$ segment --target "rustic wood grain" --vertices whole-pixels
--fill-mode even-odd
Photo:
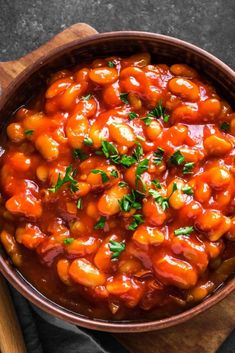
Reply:
[[[11,300],[10,294],[4,280],[0,274],[0,349],[1,353],[26,353],[26,349],[19,324],[18,319],[16,315],[14,307]]]
[[[235,293],[232,293],[224,300],[209,310],[185,323],[179,325],[175,327],[149,333],[125,334],[115,334],[114,336],[133,353],[215,353],[219,346],[235,326]],[[94,29],[85,24],[76,24],[56,36],[47,43],[35,51],[16,61],[0,63],[0,82],[3,89],[27,66],[36,60],[42,55],[52,49],[62,44],[97,33]],[[2,353],[20,353],[25,352],[23,344],[17,343],[20,338],[19,330],[13,337],[13,330],[18,330],[17,321],[14,317],[14,310],[11,303],[8,302],[8,294],[6,294],[4,285],[1,280],[0,285],[0,346],[2,349]],[[3,350],[12,343],[12,350]]]

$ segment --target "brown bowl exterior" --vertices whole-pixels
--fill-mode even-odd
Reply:
[[[223,98],[224,96],[232,105],[235,97],[235,75],[234,71],[218,59],[198,47],[175,38],[157,34],[142,32],[109,32],[111,33],[98,34],[83,40],[76,40],[71,43],[63,45],[45,55],[22,72],[6,89],[0,101],[0,122],[2,130],[8,122],[7,120],[15,110],[32,96],[32,92],[36,92],[41,89],[48,74],[59,69],[87,61],[97,57],[107,56],[115,54],[126,56],[136,52],[147,51],[151,53],[153,61],[167,63],[184,62],[194,67],[207,77],[216,87]],[[33,303],[45,311],[68,322],[88,328],[108,332],[141,332],[161,329],[179,324],[206,310],[224,298],[235,289],[235,278],[231,278],[225,285],[201,303],[183,313],[159,320],[134,322],[128,321],[116,322],[91,319],[70,311],[56,304],[41,294],[32,286],[27,281],[12,264],[4,251],[0,247],[0,270],[6,278],[19,292]]]

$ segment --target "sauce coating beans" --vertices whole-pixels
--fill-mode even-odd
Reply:
[[[0,210],[1,227],[0,242],[22,274],[40,291],[48,297],[63,306],[94,318],[120,320],[150,319],[168,316],[189,308],[210,294],[235,272],[235,114],[229,104],[220,98],[213,87],[193,68],[185,64],[176,63],[171,66],[163,64],[152,64],[149,53],[140,53],[127,58],[113,57],[98,59],[69,70],[63,70],[53,74],[48,80],[46,87],[38,97],[16,111],[6,129],[7,138],[2,143],[3,153],[0,160],[0,183],[1,187]]]

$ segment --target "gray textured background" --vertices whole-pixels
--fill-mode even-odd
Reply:
[[[212,53],[234,68],[235,64],[235,0],[148,0],[53,0],[0,0],[0,60],[4,61],[20,57],[38,46],[66,27],[79,21],[88,23],[101,32],[115,30],[140,30],[156,32],[177,37],[198,45]]]

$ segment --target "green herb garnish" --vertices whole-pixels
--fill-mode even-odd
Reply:
[[[179,151],[181,150],[177,150],[177,151],[173,153],[173,154],[170,158],[170,163],[177,166],[181,165],[184,161],[185,159],[181,152]]]
[[[77,187],[77,182],[74,178],[74,177],[76,173],[76,168],[73,172],[72,167],[72,165],[71,165],[66,168],[66,169],[64,178],[62,179],[60,174],[59,174],[56,185],[48,189],[49,191],[54,193],[58,191],[64,184],[69,183],[69,188],[71,192],[75,192],[79,190],[78,185]]]
[[[151,183],[158,189],[161,189],[162,187],[160,181],[158,179],[154,179],[154,181],[153,179]]]
[[[133,157],[137,160],[135,161],[139,161],[141,156],[143,155],[143,149],[139,142],[137,142],[137,146],[134,150],[133,153]]]
[[[120,93],[120,99],[121,99],[123,103],[128,104],[129,104],[127,97],[128,97],[128,93]]]
[[[220,125],[220,129],[225,132],[228,132],[230,130],[230,126],[228,122],[224,122]]]
[[[141,118],[141,119],[147,127],[148,126],[151,124],[152,120],[150,117],[143,117],[145,118]]]
[[[121,253],[125,250],[125,246],[126,247],[124,243],[121,243],[116,241],[110,240],[109,244],[109,248],[111,252],[113,252],[111,259],[115,259],[119,257]]]
[[[94,169],[90,171],[92,172],[90,173],[96,174],[100,174],[102,178],[102,182],[105,183],[109,181],[109,177],[108,176],[103,170],[98,169]]]
[[[107,141],[102,141],[102,151],[106,158],[107,158],[112,162],[116,164],[120,163],[119,162],[120,157],[117,149],[115,145]]]
[[[168,122],[169,120],[169,114],[168,116],[165,112],[165,108],[162,106],[162,102],[160,101],[159,101],[156,107],[147,114],[147,117],[149,117],[162,118],[164,122]]]
[[[142,207],[140,202],[138,202],[138,196],[140,196],[136,191],[132,190],[131,194],[128,194],[123,197],[119,203],[121,210],[125,212],[129,212],[131,209],[132,208],[139,209],[143,208]]]
[[[89,94],[85,96],[82,96],[82,99],[87,101],[88,100],[92,97],[92,94]]]
[[[118,186],[123,187],[129,186],[128,185],[128,183],[122,181],[118,183]]]
[[[84,144],[88,146],[92,146],[93,144],[93,142],[91,138],[85,138],[83,142]]]
[[[128,115],[129,120],[132,120],[138,117],[138,115],[134,112],[130,112]]]
[[[136,163],[136,159],[132,156],[129,156],[125,154],[123,155],[122,156],[120,162],[120,164],[124,165],[123,166],[128,168],[129,167],[135,163]]]
[[[106,219],[106,217],[102,216],[101,216],[97,223],[94,225],[94,229],[103,229],[105,225]]]
[[[116,64],[112,61],[108,61],[107,63],[108,67],[113,68],[117,67],[116,66]]]
[[[160,165],[162,162],[165,150],[160,147],[158,147],[157,151],[154,152],[154,154],[153,163],[157,165]]]
[[[117,170],[114,169],[111,171],[111,175],[116,178],[118,178],[118,174]]]
[[[34,132],[34,130],[25,130],[24,133],[26,136],[32,136],[32,135]]]
[[[68,238],[64,239],[63,243],[66,245],[70,245],[72,243],[74,243],[72,242],[76,239],[72,238]]]
[[[137,214],[133,215],[133,217],[134,221],[128,226],[128,230],[135,230],[140,224],[144,223],[144,222],[143,218],[141,214]]]
[[[74,149],[73,152],[73,158],[76,159],[80,159],[78,160],[82,161],[88,158],[88,155],[85,153],[80,149]]]
[[[76,205],[78,209],[82,209],[82,200],[80,197],[77,201],[77,204]]]
[[[186,186],[182,188],[183,193],[189,195],[193,195],[193,191],[192,187],[188,186]]]
[[[164,212],[168,207],[169,209],[169,200],[172,195],[177,189],[177,184],[175,183],[173,183],[172,191],[169,197],[164,197],[157,191],[153,189],[151,189],[150,188],[149,193],[159,205],[162,209]]]
[[[148,166],[149,160],[147,159],[143,159],[145,160],[140,161],[137,166],[135,175],[136,177],[136,185],[138,181],[141,181],[143,185],[144,190],[145,189],[145,185],[142,180],[141,177],[141,176],[144,172],[148,170]]]
[[[183,174],[191,174],[193,173],[192,170],[195,164],[194,162],[187,162],[189,163],[185,163],[183,169]]]
[[[183,235],[187,235],[191,234],[194,230],[194,227],[192,226],[188,226],[190,227],[185,227],[179,228],[174,231],[174,233],[176,236]]]

